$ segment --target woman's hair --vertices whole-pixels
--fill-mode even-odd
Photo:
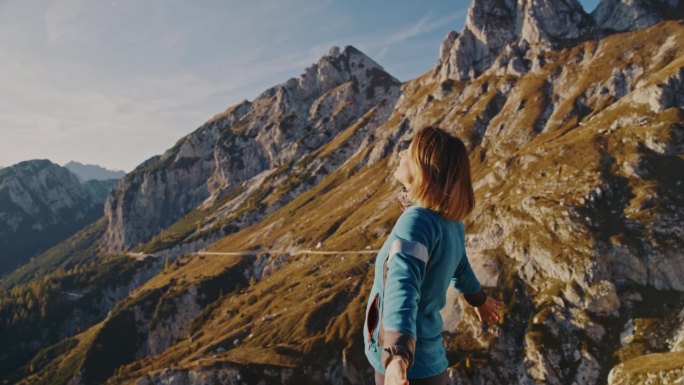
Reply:
[[[409,159],[416,170],[413,181],[408,189],[408,193],[412,201],[437,212],[450,220],[461,220],[468,216],[475,206],[474,192],[472,187],[469,157],[464,143],[457,137],[436,126],[428,126],[415,133],[409,153]]]

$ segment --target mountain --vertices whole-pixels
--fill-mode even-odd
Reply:
[[[664,19],[642,28],[636,21],[622,33],[600,25],[574,1],[473,0],[463,31],[446,36],[434,69],[402,85],[354,47],[334,48],[301,75],[221,112],[160,156],[152,157],[125,176],[108,197],[104,217],[3,280],[12,284],[0,292],[1,338],[24,335],[0,348],[0,376],[13,383],[46,384],[284,383],[371,384],[373,376],[363,353],[364,308],[372,282],[373,253],[384,241],[401,212],[399,183],[391,176],[398,163],[396,152],[422,126],[436,123],[462,138],[469,149],[476,197],[476,210],[465,220],[467,251],[472,265],[488,293],[505,301],[507,308],[504,324],[482,329],[472,308],[452,290],[442,314],[451,383],[642,384],[675,382],[684,366],[684,231],[684,202],[681,194],[684,141],[684,21]],[[47,305],[63,286],[73,294],[89,293],[91,306]],[[64,307],[72,320],[67,326],[52,326]],[[332,250],[333,254],[321,255],[301,250]],[[255,250],[236,256],[229,252]]]
[[[100,216],[102,212],[102,201],[98,201],[94,194],[103,186],[85,188],[71,172],[47,160],[29,160],[0,170],[0,250],[0,273],[6,273],[24,262],[63,240]]]
[[[126,175],[104,204],[108,224],[105,247],[111,251],[121,251],[151,240],[157,244],[146,251],[152,251],[170,243],[206,243],[258,221],[316,183],[366,145],[378,123],[387,119],[399,94],[399,82],[368,57],[349,45],[343,50],[335,47],[298,77],[266,90],[253,101],[245,101],[217,115],[195,131],[183,138],[161,156],[151,158]],[[268,204],[261,204],[261,198],[246,200],[256,192],[272,198]],[[173,235],[164,237],[159,231],[174,224]],[[176,224],[182,217],[190,217],[183,225]],[[342,143],[332,142],[337,137]],[[241,206],[250,210],[240,210]]]
[[[84,182],[92,180],[100,180],[119,179],[123,177],[126,173],[120,170],[114,171],[95,165],[90,164],[86,165],[75,161],[71,161],[62,166],[68,169],[78,177],[80,181]]]

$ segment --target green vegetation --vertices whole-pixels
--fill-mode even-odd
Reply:
[[[0,354],[11,357],[2,361],[0,368],[0,377],[9,377],[42,367],[50,356],[66,349],[72,345],[59,345],[59,333],[65,324],[74,323],[74,314],[78,311],[80,320],[75,322],[76,331],[83,330],[102,317],[99,305],[105,291],[127,284],[138,270],[151,262],[136,261],[126,256],[110,256],[91,260],[67,269],[60,267],[53,271],[22,284],[15,285],[11,290],[0,289],[0,339],[4,342],[0,347]],[[36,340],[45,345],[58,344],[34,357],[36,353],[27,342]],[[36,334],[39,329],[42,333]]]
[[[17,269],[10,274],[2,278],[0,282],[0,287],[7,290],[17,285],[25,283],[36,277],[40,277],[50,272],[53,272],[58,269],[68,270],[73,268],[77,265],[93,264],[97,262],[97,249],[98,243],[106,228],[106,219],[101,217],[64,241],[56,245]]]

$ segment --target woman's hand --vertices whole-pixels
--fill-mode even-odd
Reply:
[[[392,358],[385,371],[385,385],[409,385],[406,374],[407,370],[407,363],[405,359],[401,356],[396,356]]]
[[[481,322],[486,323],[490,323],[494,324],[499,322],[501,318],[501,313],[504,307],[504,303],[489,296],[488,296],[485,301],[481,306],[474,308]]]

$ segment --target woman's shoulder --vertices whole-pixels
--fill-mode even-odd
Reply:
[[[433,221],[440,215],[436,212],[428,208],[422,206],[418,204],[414,204],[404,209],[400,217],[409,217],[413,218],[420,217]]]
[[[437,225],[441,225],[446,222],[452,222],[456,223],[461,226],[463,226],[463,222],[459,220],[452,220],[445,217],[437,211],[423,206],[418,204],[413,204],[404,210],[402,215],[415,216],[420,216],[428,219],[433,222]]]
[[[423,239],[429,239],[433,241],[441,238],[442,230],[441,228],[442,224],[438,213],[432,210],[416,204],[406,208],[402,213],[396,223],[395,229],[399,237],[420,235]]]
[[[430,208],[423,206],[419,204],[413,204],[407,207],[402,214],[408,211],[415,211],[421,213],[421,215],[429,216],[431,218],[438,221],[445,222],[455,223],[464,228],[464,220],[458,220],[450,219],[446,217],[439,212]]]

